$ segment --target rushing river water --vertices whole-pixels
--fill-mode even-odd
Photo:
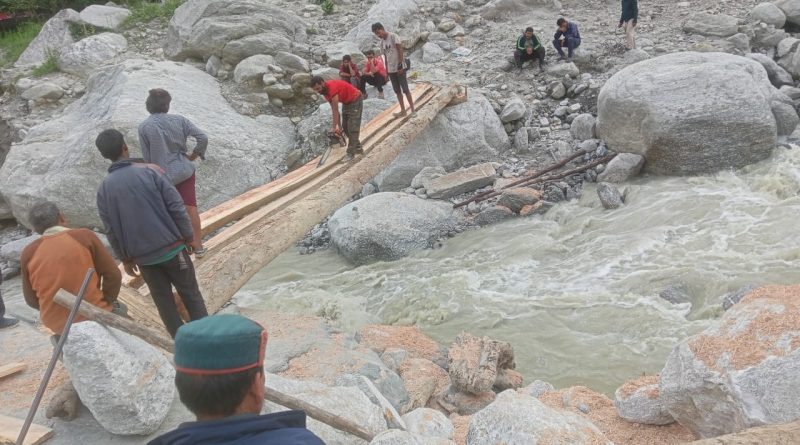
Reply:
[[[354,268],[332,251],[302,256],[293,251],[282,254],[236,295],[237,304],[324,315],[350,330],[366,323],[415,324],[442,344],[449,344],[461,330],[512,342],[518,367],[528,382],[538,378],[560,386],[583,384],[610,394],[624,379],[659,371],[676,342],[707,327],[721,312],[721,295],[747,284],[787,284],[800,282],[800,241],[798,221],[800,206],[800,150],[778,150],[772,159],[738,173],[725,172],[709,177],[681,178],[642,178],[628,187],[626,207],[613,211],[603,211],[592,184],[588,184],[581,199],[556,206],[542,218],[517,219],[481,230],[471,230],[445,242],[443,248],[423,251],[403,260]],[[690,292],[692,304],[674,305],[658,297],[660,290],[681,283]]]

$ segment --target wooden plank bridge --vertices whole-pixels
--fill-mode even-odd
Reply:
[[[412,92],[417,113],[397,118],[393,114],[400,109],[398,103],[379,114],[361,129],[361,141],[365,154],[350,162],[341,163],[346,151],[344,147],[334,148],[325,164],[318,167],[318,157],[278,179],[244,193],[201,214],[202,236],[214,235],[203,244],[207,251],[205,256],[195,261],[198,281],[210,314],[218,311],[256,273],[281,253],[292,246],[317,224],[341,206],[392,161],[433,119],[444,107],[466,101],[466,91],[455,85],[440,87],[421,82]],[[129,315],[136,321],[166,332],[146,287],[141,279],[125,275],[119,299],[129,307]]]

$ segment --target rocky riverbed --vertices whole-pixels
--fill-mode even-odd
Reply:
[[[519,0],[334,0],[332,15],[317,4],[283,0],[187,0],[168,22],[126,23],[127,10],[113,5],[59,12],[14,66],[0,70],[0,217],[8,221],[0,232],[2,273],[13,277],[26,236],[26,211],[37,198],[57,201],[72,224],[99,229],[92,195],[106,168],[91,144],[98,130],[116,126],[137,152],[136,126],[146,115],[142,102],[149,87],[164,87],[176,97],[172,110],[189,117],[212,136],[208,160],[198,168],[200,204],[206,209],[287,172],[324,151],[330,111],[307,87],[312,74],[335,79],[337,62],[346,53],[360,63],[364,51],[376,46],[368,26],[376,20],[400,34],[411,59],[413,80],[466,85],[470,100],[448,108],[358,195],[297,243],[301,255],[326,250],[311,257],[286,253],[243,290],[226,310],[240,311],[270,326],[267,384],[356,420],[378,435],[373,444],[442,443],[678,443],[799,418],[797,287],[757,286],[798,283],[792,233],[797,164],[800,1],[796,0],[656,3],[640,1],[638,49],[626,51],[617,27],[618,2]],[[57,430],[52,443],[140,443],[190,417],[173,396],[147,393],[170,379],[167,361],[92,354],[115,340],[157,358],[159,353],[133,339],[110,339],[90,324],[80,328],[66,367],[76,374],[83,359],[113,367],[130,359],[154,382],[136,392],[105,381],[121,404],[110,404],[73,376],[87,409],[73,423],[36,418]],[[5,413],[20,417],[50,348],[18,292],[18,279],[4,285],[11,313],[25,318],[25,326],[0,334],[3,349],[32,363],[27,372],[1,382]],[[572,64],[557,61],[548,43],[548,69],[511,68],[513,40],[528,25],[547,43],[560,14],[579,23],[584,40]],[[569,157],[574,159],[538,182],[509,190],[505,187]],[[313,421],[310,426],[329,443],[362,443]],[[369,87],[365,121],[392,105]],[[31,71],[58,50],[58,71],[37,78]],[[456,204],[494,191],[492,198],[454,208]],[[58,370],[55,385],[67,380],[67,370]]]

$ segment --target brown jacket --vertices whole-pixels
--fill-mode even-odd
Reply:
[[[94,233],[87,229],[63,229],[52,234],[50,230],[41,237],[26,247],[21,254],[21,267],[23,294],[28,305],[40,310],[40,317],[44,325],[58,335],[62,332],[70,311],[54,302],[54,297],[57,291],[62,288],[71,293],[77,295],[88,268],[94,268],[96,272],[92,277],[84,297],[85,301],[105,310],[111,311],[111,303],[116,301],[121,285],[121,274],[113,258]],[[84,320],[79,315],[75,321]]]

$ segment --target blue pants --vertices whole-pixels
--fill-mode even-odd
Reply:
[[[574,49],[580,46],[581,39],[568,37],[565,36],[563,43],[559,40],[554,40],[553,44],[556,49],[561,57],[565,56],[562,49],[562,45],[568,48],[568,57],[572,59]]]

